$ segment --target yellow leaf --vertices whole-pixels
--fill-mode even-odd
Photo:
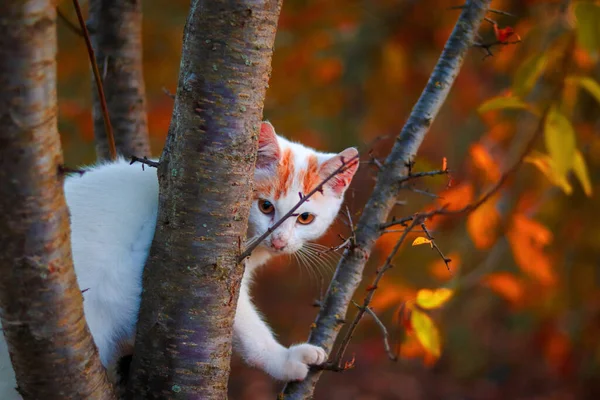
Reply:
[[[415,309],[411,314],[411,324],[417,338],[424,348],[432,355],[437,358],[441,355],[441,344],[439,332],[431,318],[423,312]]]
[[[592,78],[588,77],[570,77],[566,79],[570,83],[574,83],[578,85],[582,88],[586,90],[589,94],[593,96],[598,103],[600,103],[600,84]]]
[[[573,167],[574,172],[581,184],[586,196],[591,197],[593,192],[591,183],[585,160],[581,152],[577,150],[575,155],[575,159]]]
[[[536,166],[548,179],[552,184],[559,187],[569,196],[572,192],[572,187],[565,176],[561,176],[557,174],[555,169],[553,160],[547,155],[536,151],[533,151],[530,156],[525,157],[524,161],[532,164]]]
[[[584,48],[593,56],[597,55],[600,48],[600,7],[594,3],[581,1],[576,3],[574,6],[574,11],[577,21],[577,35],[580,45]]]
[[[565,177],[573,165],[576,151],[576,142],[575,133],[571,123],[566,116],[559,112],[556,108],[552,108],[547,117],[545,125],[545,141],[546,147],[553,162],[553,166],[557,175]]]
[[[478,111],[479,113],[483,113],[494,110],[505,109],[527,109],[528,105],[519,98],[512,96],[500,96],[489,99],[479,106]]]
[[[546,53],[541,53],[531,57],[522,63],[516,71],[513,83],[513,90],[518,96],[523,97],[527,95],[531,91],[540,75],[542,74],[546,65],[547,59]]]
[[[412,246],[415,246],[425,244],[431,244],[432,242],[431,240],[425,237],[418,237],[413,241]]]
[[[426,289],[422,289],[417,292],[416,302],[421,308],[428,309],[433,309],[441,307],[444,304],[451,298],[453,294],[453,290],[446,288],[442,288],[434,290]]]

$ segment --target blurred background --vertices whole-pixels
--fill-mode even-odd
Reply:
[[[542,137],[536,142],[537,156],[529,159],[490,202],[469,216],[435,219],[429,226],[443,252],[452,259],[449,272],[440,257],[427,246],[410,247],[414,234],[401,251],[375,293],[373,308],[387,327],[401,359],[392,363],[385,354],[381,331],[368,315],[362,320],[346,355],[348,359],[355,355],[355,368],[342,373],[325,372],[318,385],[315,399],[600,399],[600,216],[596,194],[600,180],[599,91],[595,97],[571,82],[566,84],[561,106],[574,128],[577,146],[585,163],[560,181],[545,166],[542,154],[547,152]],[[337,151],[356,145],[365,160],[346,197],[355,223],[372,187],[377,169],[369,158],[384,159],[423,88],[461,10],[450,9],[461,2],[425,0],[284,0],[273,60],[273,71],[263,114],[282,135],[324,151]],[[557,66],[565,50],[569,30],[578,24],[567,1],[519,0],[494,0],[491,7],[509,12],[513,16],[489,14],[501,29],[512,28],[516,34],[508,38],[521,43],[491,47],[493,57],[480,48],[471,49],[454,87],[416,157],[415,171],[439,170],[445,157],[453,179],[442,176],[419,181],[402,193],[393,214],[398,218],[447,203],[456,209],[474,200],[509,167],[538,124],[536,116],[521,110],[478,111],[479,106],[492,97],[516,93],[534,105],[543,105],[557,79]],[[332,252],[303,267],[288,259],[277,260],[260,272],[254,292],[256,301],[284,345],[305,341],[317,311],[312,304],[326,288],[338,256]],[[173,100],[163,90],[176,91],[183,28],[190,0],[153,0],[144,2],[144,62],[150,134],[154,156],[159,156],[170,123]],[[59,21],[59,124],[67,165],[74,166],[94,162],[89,64],[83,40]],[[401,305],[414,299],[418,289],[448,286],[456,290],[445,306],[428,312],[442,340],[440,357],[421,345],[399,314]],[[260,371],[248,368],[235,356],[229,389],[231,399],[274,399],[282,386]],[[580,41],[569,56],[571,75],[599,78],[598,56]],[[360,303],[376,271],[400,235],[393,228],[380,239],[365,274],[365,282],[354,298]],[[335,246],[351,231],[343,214],[322,243]],[[491,23],[483,22],[480,43],[491,43],[497,40]],[[68,1],[59,7],[73,21],[77,21]],[[348,320],[357,311],[350,308]]]

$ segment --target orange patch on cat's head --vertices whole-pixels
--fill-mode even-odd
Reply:
[[[321,182],[321,178],[319,174],[318,160],[316,155],[310,155],[308,159],[307,169],[300,171],[300,180],[302,183],[302,191],[304,195],[308,194],[311,191]]]
[[[254,196],[255,199],[262,198],[268,198],[272,197],[275,201],[286,195],[289,191],[294,181],[295,169],[293,154],[291,149],[287,148],[283,152],[278,162],[275,174],[257,181],[255,181]]]
[[[290,188],[293,182],[295,170],[294,161],[291,148],[284,149],[284,151],[279,163],[277,170],[277,175],[275,178],[276,182],[275,190],[274,199],[277,200],[281,197],[286,195]]]

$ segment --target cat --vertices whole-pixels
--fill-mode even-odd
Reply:
[[[154,234],[158,205],[158,181],[155,169],[129,165],[128,161],[121,159],[88,168],[84,174],[67,177],[64,187],[67,204],[70,210],[72,250],[76,276],[84,298],[84,313],[103,365],[110,371],[114,371],[120,358],[132,353],[141,295],[141,276]],[[359,166],[356,160],[329,181],[257,247],[246,260],[234,322],[233,347],[248,364],[263,370],[277,380],[285,381],[304,380],[310,366],[326,362],[327,354],[322,348],[306,343],[285,347],[279,343],[252,303],[249,293],[253,272],[274,256],[294,253],[322,235],[332,224],[342,204],[344,194]],[[249,243],[266,231],[299,201],[299,193],[305,195],[344,163],[358,155],[356,148],[349,148],[338,154],[321,153],[278,136],[270,122],[262,122],[260,130],[253,194],[247,236]],[[7,399],[16,396],[14,376],[3,335],[0,339],[0,398]]]

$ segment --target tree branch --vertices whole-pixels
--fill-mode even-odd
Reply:
[[[97,63],[102,65],[102,83],[111,124],[116,134],[114,139],[117,153],[127,157],[134,155],[143,156],[151,156],[147,117],[145,88],[142,64],[142,0],[129,1],[115,0],[89,0],[89,24],[91,39]],[[105,135],[102,99],[94,93],[93,102],[94,134],[98,159],[109,159],[111,155],[110,143]]]
[[[87,50],[96,84],[97,91],[101,106],[105,130],[109,148],[110,158],[114,160],[117,156],[114,134],[109,115],[101,77],[87,27],[84,20],[78,0],[73,0],[73,4],[75,8],[80,26],[85,40]]]
[[[396,197],[400,187],[399,180],[406,176],[406,163],[412,161],[432,122],[442,106],[459,71],[466,53],[473,43],[477,30],[481,23],[491,0],[469,0],[462,12],[435,68],[425,88],[394,145],[390,154],[378,174],[377,183],[358,223],[356,231],[356,245],[351,249],[347,249],[337,268],[318,316],[309,338],[309,343],[331,350],[340,329],[337,320],[345,317],[349,303],[361,280],[363,270],[376,240],[380,234],[380,224],[386,220],[396,201]],[[288,383],[282,394],[285,399],[309,399],[320,376],[321,371],[311,371],[305,381]]]

